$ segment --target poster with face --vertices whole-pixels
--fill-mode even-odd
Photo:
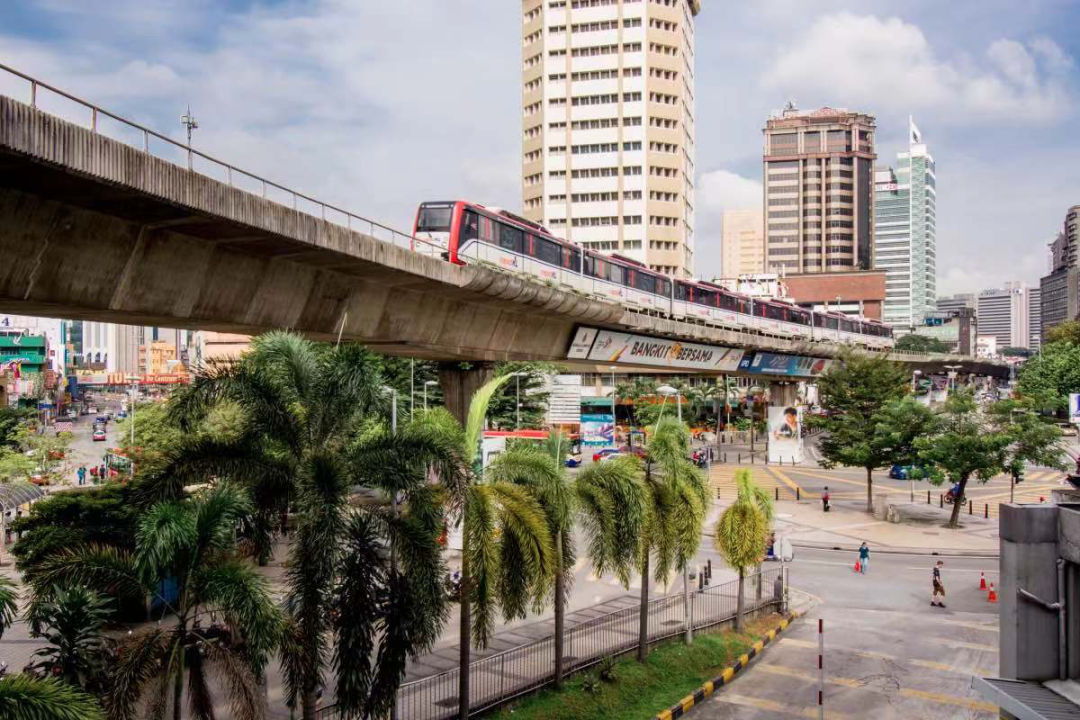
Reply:
[[[802,408],[797,406],[777,406],[768,408],[768,453],[770,462],[801,462],[803,458],[803,442],[801,429],[802,413]]]

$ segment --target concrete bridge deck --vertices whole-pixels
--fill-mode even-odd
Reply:
[[[0,96],[0,253],[0,312],[249,333],[287,327],[317,338],[342,337],[364,343],[380,351],[446,361],[564,360],[576,327],[582,325],[704,343],[821,357],[835,357],[841,347],[748,333],[656,316],[484,266],[456,266],[410,248],[413,239],[314,203],[318,216],[287,206],[232,184],[233,169],[228,165],[228,181],[215,179],[8,97]],[[1002,368],[958,356],[924,355],[897,357],[931,371],[955,362],[984,374],[1000,373]]]

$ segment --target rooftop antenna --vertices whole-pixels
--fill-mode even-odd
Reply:
[[[785,113],[790,112],[796,112],[797,110],[796,100],[794,98],[790,98],[785,105],[784,110]]]

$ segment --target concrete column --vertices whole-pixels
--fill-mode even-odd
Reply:
[[[441,363],[438,368],[439,382],[443,393],[446,409],[465,426],[467,420],[470,402],[475,392],[493,377],[493,368],[490,364],[470,363],[466,368],[463,363]]]
[[[774,407],[779,406],[791,406],[796,404],[798,396],[797,393],[798,386],[797,381],[769,381],[769,405]]]

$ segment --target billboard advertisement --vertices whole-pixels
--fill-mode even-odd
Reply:
[[[768,408],[768,451],[769,461],[774,463],[785,462],[801,462],[803,458],[802,417],[802,408],[797,406],[776,406]]]
[[[729,372],[736,371],[745,352],[741,349],[700,344],[590,328],[579,328],[568,353],[568,359],[583,359],[604,363],[623,363],[653,367]]]
[[[608,414],[590,414],[581,416],[580,437],[583,445],[602,445],[615,446],[614,425],[614,415]]]
[[[745,359],[739,369],[754,374],[779,375],[783,376],[812,378],[824,374],[831,366],[833,361],[829,359],[764,352],[757,352],[751,357]]]
[[[1071,393],[1069,396],[1069,414],[1071,423],[1080,425],[1080,393]]]

